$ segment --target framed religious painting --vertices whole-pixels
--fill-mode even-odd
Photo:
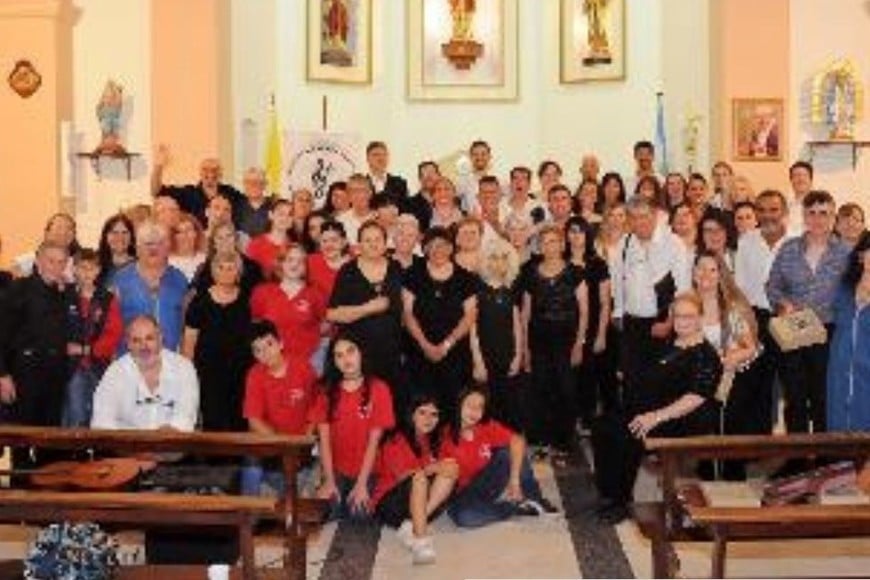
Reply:
[[[371,82],[372,70],[372,17],[371,0],[307,0],[307,80],[314,81],[357,84],[367,84]]]
[[[577,83],[597,81],[616,81],[625,79],[626,46],[625,21],[626,0],[560,0],[560,82],[565,83]]]
[[[413,101],[509,101],[518,99],[518,0],[407,0],[407,15],[408,57],[407,82],[408,98]]]
[[[784,125],[784,99],[768,98],[738,98],[733,100],[732,113],[732,131],[733,159],[739,161],[780,161],[782,157],[781,145],[784,137],[782,133]]]

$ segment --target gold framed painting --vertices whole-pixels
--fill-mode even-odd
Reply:
[[[735,98],[732,102],[732,135],[733,159],[739,161],[782,161],[781,145],[784,141],[784,100],[777,98]]]
[[[371,82],[372,70],[372,13],[371,0],[307,0],[307,80],[314,81],[357,84],[367,84]]]
[[[408,48],[407,95],[413,101],[509,101],[518,99],[518,0],[407,0],[407,44]]]
[[[626,31],[626,0],[560,0],[560,82],[565,84],[598,81],[615,81],[624,80],[626,76]]]

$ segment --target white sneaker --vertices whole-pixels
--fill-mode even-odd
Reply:
[[[412,549],[414,540],[413,527],[411,520],[404,520],[400,526],[396,531],[396,535],[401,544],[408,549]]]
[[[413,538],[411,550],[413,556],[412,561],[414,565],[423,565],[435,563],[436,555],[433,541],[431,535],[418,538]]]

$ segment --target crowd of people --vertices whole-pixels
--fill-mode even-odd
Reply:
[[[870,427],[870,247],[862,209],[813,187],[813,166],[800,160],[788,170],[792,191],[756,190],[724,161],[714,164],[709,179],[701,173],[656,175],[654,145],[638,141],[633,174],[603,173],[595,155],[583,156],[578,177],[567,176],[555,161],[512,168],[505,181],[492,174],[490,144],[476,140],[468,150],[473,170],[451,182],[431,160],[418,164],[419,191],[389,171],[388,145],[374,141],[367,146],[368,171],[332,184],[320,209],[309,190],[294,191],[289,199],[269,195],[263,170],[246,170],[240,191],[222,181],[218,160],[203,160],[198,183],[178,186],[162,183],[170,150],[158,149],[151,181],[153,203],[106,219],[96,248],[81,247],[72,215],[51,216],[34,254],[14,259],[13,271],[0,277],[0,398],[5,422],[47,426],[234,431],[317,435],[318,455],[301,476],[310,492],[333,500],[335,517],[375,517],[395,528],[419,564],[436,557],[427,523],[445,509],[459,526],[475,527],[517,515],[543,515],[557,511],[542,495],[529,462],[547,457],[557,467],[570,461],[584,432],[590,432],[603,521],[624,519],[647,436],[771,433],[782,395],[786,431],[862,430]],[[771,318],[809,308],[827,329],[829,341],[783,352],[768,330]],[[283,485],[274,465],[245,462],[240,485],[245,494]],[[17,469],[52,459],[41,449],[21,449],[12,458]],[[745,464],[730,462],[720,474],[729,479],[746,478]]]

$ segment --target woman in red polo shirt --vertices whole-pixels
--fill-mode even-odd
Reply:
[[[324,387],[313,406],[311,420],[317,427],[323,480],[317,496],[334,501],[333,516],[367,517],[373,509],[371,498],[371,478],[380,441],[384,432],[394,426],[393,408],[389,387],[382,381],[366,372],[366,363],[358,341],[347,335],[339,335],[333,342],[329,351],[323,381]]]
[[[448,512],[459,527],[479,527],[508,518],[513,515],[547,515],[557,513],[557,509],[543,497],[527,456],[525,438],[486,416],[486,393],[483,387],[473,386],[460,393],[457,403],[458,410],[453,424],[447,427],[441,447],[440,457],[455,460],[460,471],[456,487],[457,494],[448,507]]]
[[[383,523],[397,529],[397,538],[412,551],[414,564],[425,564],[435,562],[435,553],[432,538],[427,533],[428,522],[436,517],[451,493],[458,475],[456,461],[436,459],[435,452],[438,448],[439,424],[439,412],[436,399],[433,395],[425,393],[415,396],[395,431],[387,437],[380,449],[375,467],[376,485],[371,499],[376,506],[376,514]]]
[[[279,263],[280,281],[262,284],[256,287],[251,298],[251,313],[253,318],[270,320],[277,327],[287,356],[310,360],[319,346],[326,309],[325,300],[320,293],[307,283],[306,254],[299,244],[291,244],[281,255]]]
[[[245,249],[246,255],[260,265],[264,278],[270,280],[275,273],[280,278],[278,261],[281,254],[296,238],[293,228],[293,205],[289,200],[281,199],[275,202],[269,212],[269,231],[254,238],[250,241]]]

